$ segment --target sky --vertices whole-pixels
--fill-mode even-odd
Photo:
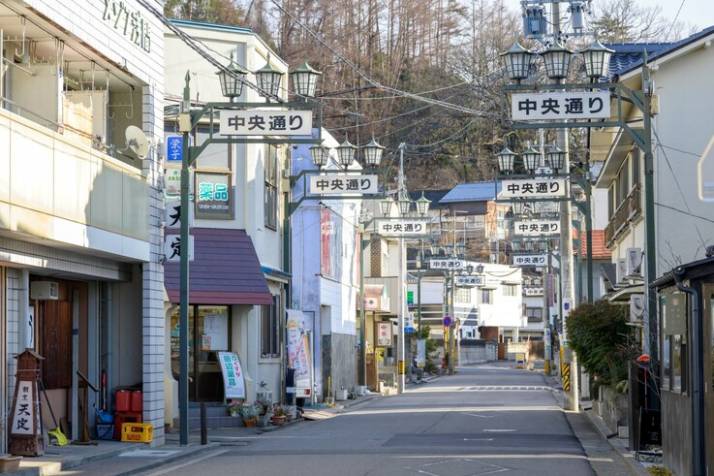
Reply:
[[[639,4],[647,6],[661,6],[664,17],[674,19],[680,6],[682,6],[678,19],[688,25],[698,26],[697,30],[710,26],[714,26],[714,0],[684,0],[683,5],[681,0],[637,0]],[[513,9],[520,11],[520,0],[507,0],[507,4],[511,4]],[[598,4],[598,0],[594,0],[594,4]]]

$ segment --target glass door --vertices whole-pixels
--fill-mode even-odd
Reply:
[[[196,401],[222,402],[224,398],[224,392],[222,375],[218,360],[218,351],[229,351],[229,306],[210,306],[198,305],[195,333],[196,338],[195,347],[198,351],[195,363],[195,373],[198,377],[195,383],[194,395]]]

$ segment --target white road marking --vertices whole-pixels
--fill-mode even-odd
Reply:
[[[473,413],[464,413],[465,415],[472,416],[480,418],[487,418],[485,419],[493,418],[496,416],[494,415],[481,415]]]
[[[183,463],[167,467],[158,471],[147,473],[146,476],[159,476],[164,475],[185,467],[189,466],[194,465],[200,462],[220,455],[228,452],[231,450],[218,450],[208,453],[201,457],[192,459]]]
[[[513,432],[518,431],[515,429],[484,429],[483,432],[495,433],[502,432]]]

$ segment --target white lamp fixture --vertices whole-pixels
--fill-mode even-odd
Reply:
[[[351,166],[354,160],[355,154],[357,148],[353,144],[352,145],[346,137],[345,141],[338,146],[336,148],[340,165],[346,169]]]
[[[380,201],[380,209],[382,216],[387,217],[391,216],[391,211],[394,200],[390,197],[386,197]]]
[[[572,52],[566,48],[561,44],[556,42],[541,53],[544,63],[547,76],[552,80],[558,80],[566,78],[568,76],[570,63],[572,56]]]
[[[218,75],[223,96],[231,100],[233,100],[241,95],[243,90],[243,85],[248,72],[234,63],[231,56],[231,62],[229,66],[215,73]]]
[[[293,90],[295,94],[305,97],[315,97],[317,82],[322,73],[314,69],[306,62],[303,63],[289,74],[292,80]]]
[[[504,174],[512,173],[514,168],[514,163],[516,155],[515,153],[506,147],[504,147],[497,155],[497,159],[498,163],[499,171]]]
[[[585,64],[586,74],[592,81],[596,81],[603,77],[608,76],[610,58],[615,51],[606,47],[596,39],[591,45],[581,52]]]
[[[555,143],[550,146],[548,151],[546,155],[550,165],[550,167],[556,171],[562,170],[564,168],[565,156],[565,152]]]
[[[379,167],[385,147],[376,142],[373,136],[371,141],[366,145],[364,147],[364,154],[365,162],[368,167]]]
[[[412,204],[411,200],[405,195],[398,200],[398,203],[401,216],[405,217],[406,216],[408,215],[411,208],[411,204]]]
[[[524,79],[528,79],[531,63],[534,55],[532,53],[517,42],[515,42],[507,52],[501,54],[505,68],[510,79],[519,82]]]
[[[270,65],[270,58],[269,56],[265,66],[255,72],[256,81],[258,88],[262,91],[261,95],[268,97],[273,97],[278,96],[280,90],[281,82],[283,74],[279,71]]]
[[[535,171],[539,164],[540,159],[541,155],[540,152],[531,146],[529,146],[522,154],[525,169],[531,173]]]
[[[321,168],[327,165],[329,159],[329,155],[330,149],[322,144],[310,147],[310,151],[313,163],[316,167]]]
[[[427,215],[428,213],[431,201],[425,197],[423,191],[421,197],[417,200],[416,201],[417,211],[419,215],[423,217]]]

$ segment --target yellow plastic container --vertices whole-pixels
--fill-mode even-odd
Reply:
[[[149,423],[123,423],[122,426],[121,442],[141,442],[148,443],[153,440],[153,426]]]

